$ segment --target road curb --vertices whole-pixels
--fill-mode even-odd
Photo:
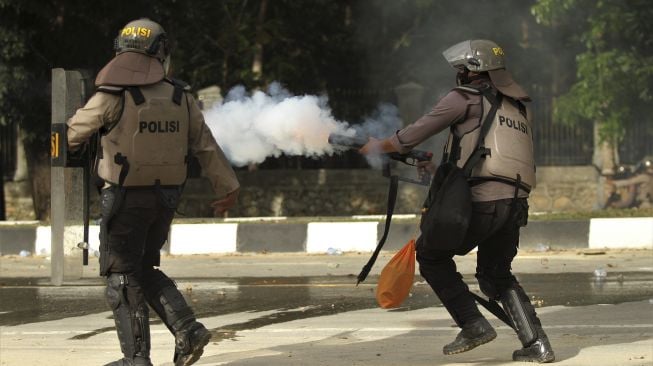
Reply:
[[[368,252],[374,249],[383,232],[384,221],[382,216],[356,216],[344,218],[252,218],[216,220],[205,220],[194,223],[190,220],[180,220],[173,223],[165,250],[171,254],[195,254],[269,252],[291,252],[324,253],[330,251],[355,252]],[[522,230],[520,247],[526,249],[547,248],[551,249],[586,248],[636,248],[653,249],[653,217],[636,218],[599,218],[586,220],[532,221]],[[43,256],[50,253],[50,227],[32,221],[28,222],[9,222],[0,224],[0,253],[4,255],[26,251]],[[393,220],[388,240],[384,249],[389,250],[399,249],[416,234],[418,221],[416,215],[403,215]],[[99,226],[90,225],[90,250],[99,250]],[[81,225],[70,228],[81,234]]]

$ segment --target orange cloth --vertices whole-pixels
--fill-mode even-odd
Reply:
[[[414,281],[415,265],[415,239],[411,239],[399,252],[397,252],[384,268],[381,273],[376,290],[376,298],[380,307],[385,308],[392,308],[399,307],[409,294]]]

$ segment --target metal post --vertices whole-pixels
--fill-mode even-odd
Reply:
[[[83,168],[67,168],[53,165],[51,169],[51,280],[53,285],[60,286],[66,281],[76,280],[82,278],[82,250],[76,246],[82,240],[83,196],[82,192],[84,184]],[[87,97],[85,77],[81,71],[69,71],[62,69],[52,69],[52,125],[65,123],[85,101]],[[52,144],[52,151],[58,151],[57,143],[66,143],[65,138],[53,139]]]
[[[1,158],[0,161],[0,221],[5,221],[6,219],[5,201],[4,188],[4,175],[3,162]]]

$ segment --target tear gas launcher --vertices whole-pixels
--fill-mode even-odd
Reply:
[[[382,154],[383,162],[383,175],[390,179],[385,225],[383,234],[375,250],[370,258],[357,277],[357,285],[365,280],[378,256],[387,238],[395,205],[398,188],[398,181],[402,181],[422,185],[429,186],[431,179],[430,174],[424,172],[419,180],[413,179],[392,174],[390,170],[390,160],[395,160],[408,165],[416,166],[418,162],[431,161],[433,154],[427,151],[413,150],[404,154],[396,152]],[[340,135],[330,135],[328,140],[330,144],[351,149],[360,149],[368,140],[360,136],[349,137]]]
[[[433,156],[432,152],[417,150],[412,150],[409,152],[404,154],[396,152],[386,153],[381,154],[383,161],[383,176],[391,178],[392,174],[390,168],[389,160],[394,160],[407,165],[416,166],[418,162],[431,161]],[[331,145],[338,146],[350,149],[360,149],[367,143],[368,139],[360,136],[349,137],[341,135],[333,134],[329,136],[328,141]],[[405,177],[397,176],[397,180],[426,186],[430,186],[431,176],[426,171],[420,178],[419,180]]]

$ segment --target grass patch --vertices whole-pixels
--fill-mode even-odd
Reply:
[[[623,209],[606,209],[591,211],[569,212],[543,213],[531,213],[528,220],[537,221],[564,220],[587,220],[593,218],[620,218],[643,217],[653,217],[653,208],[637,209],[639,208]]]
[[[529,216],[529,221],[577,220],[588,220],[592,218],[613,218],[646,217],[653,217],[653,208],[645,209],[610,209],[590,211],[570,212],[542,213],[535,213],[531,212]],[[243,223],[277,223],[296,224],[314,222],[341,222],[384,221],[385,217],[383,215],[374,217],[354,219],[348,216],[320,217],[294,217],[280,218],[278,221],[273,218],[267,218],[264,220],[240,221]],[[238,221],[225,220],[220,218],[176,218],[172,223],[183,224],[212,223],[234,223]],[[392,222],[419,222],[419,217],[411,218],[394,217]]]

